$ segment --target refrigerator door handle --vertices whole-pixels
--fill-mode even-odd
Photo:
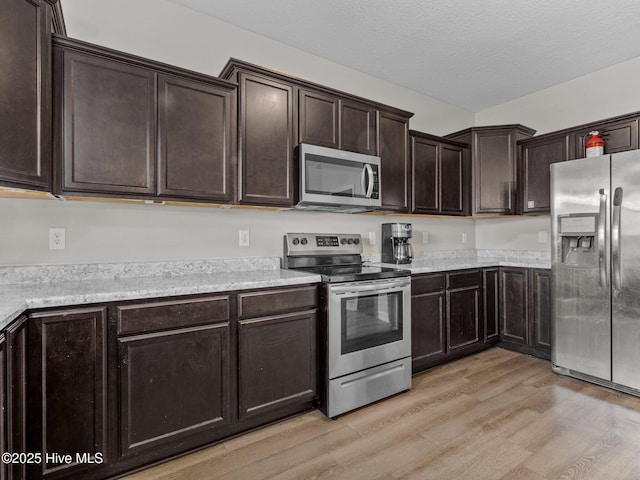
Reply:
[[[606,218],[607,196],[604,189],[600,189],[599,192],[600,196],[600,200],[597,235],[598,235],[598,259],[599,267],[600,285],[603,287],[608,287],[608,282],[609,272],[607,271],[606,252],[606,247],[605,242],[606,234],[605,230],[606,226]]]
[[[612,248],[612,270],[613,284],[614,288],[618,290],[622,288],[622,280],[620,260],[620,241],[621,237],[620,233],[621,223],[621,207],[623,196],[623,189],[619,187],[615,189],[613,203],[613,213],[611,233]]]

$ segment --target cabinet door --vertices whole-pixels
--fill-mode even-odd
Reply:
[[[519,268],[501,268],[499,284],[500,290],[500,304],[501,332],[502,340],[509,342],[523,344],[527,345],[529,343],[528,330],[527,302],[528,290],[528,285],[527,270]]]
[[[338,98],[333,96],[318,92],[304,89],[299,89],[299,139],[300,143],[306,143],[333,148],[338,148],[339,144],[339,115]]]
[[[481,300],[481,285],[482,279],[479,271],[450,274],[447,275],[447,339],[448,353],[479,343],[482,335],[481,324],[482,307]]]
[[[554,138],[525,143],[520,146],[520,204],[522,213],[544,213],[550,211],[550,164],[567,160],[568,156],[569,140],[568,136]]]
[[[408,149],[408,119],[400,116],[380,111],[378,115],[378,153],[381,159],[381,209],[409,213],[409,178],[410,171]]]
[[[369,105],[351,100],[340,99],[340,148],[344,150],[371,155],[376,155],[377,150],[376,145],[375,127],[376,123],[376,110]]]
[[[484,343],[499,339],[499,282],[498,269],[485,269],[483,272],[483,290],[484,312]]]
[[[40,465],[34,465],[30,477],[37,478],[81,478],[87,472],[100,466],[99,460],[107,460],[107,374],[106,307],[97,307],[46,312],[31,315],[29,329],[29,452],[53,452],[63,455],[72,455],[72,463],[43,461]],[[86,459],[96,461],[96,465],[80,462],[76,454],[86,455]]]
[[[513,135],[510,130],[500,131],[474,132],[474,141],[473,164],[475,188],[475,213],[490,213],[511,214],[515,213],[514,202],[514,187],[516,179],[515,148]]]
[[[0,125],[0,185],[43,190],[51,190],[51,61],[50,57],[51,9],[44,0],[4,0],[2,4],[2,12],[0,16],[0,66]]]
[[[550,356],[551,346],[550,323],[550,271],[542,269],[530,269],[530,276],[529,316],[531,325],[531,345],[541,352],[545,352]]]
[[[467,182],[467,175],[466,166],[468,150],[463,148],[443,143],[440,147],[440,186],[441,212],[447,214],[464,215],[468,213],[466,208],[468,191],[471,187]]]
[[[7,399],[6,395],[7,391],[7,381],[8,377],[7,372],[7,346],[5,338],[5,335],[0,335],[0,453],[8,452],[7,439]],[[0,479],[4,480],[8,478],[7,465],[5,462],[0,462]]]
[[[412,211],[415,213],[440,213],[440,144],[435,141],[413,136],[411,136],[412,180],[413,180],[412,195]]]
[[[27,328],[28,322],[26,316],[20,316],[6,331],[6,366],[7,378],[6,406],[7,450],[2,450],[14,453],[18,453],[31,451],[40,452],[41,450],[28,450],[27,443],[27,411],[31,412],[27,404],[27,353],[28,347]],[[26,463],[12,463],[6,466],[7,479],[23,480],[27,478]]]
[[[199,445],[215,439],[215,430],[231,423],[231,408],[230,327],[228,321],[211,325],[186,328],[119,338],[120,372],[120,435],[121,455],[134,455],[146,451],[163,450],[166,455],[184,450],[186,440],[200,439]]]
[[[154,73],[146,69],[113,60],[103,59],[92,55],[55,48],[54,52],[56,69],[62,68],[62,73],[56,72],[56,81],[62,81],[62,105],[56,104],[63,111],[56,114],[56,122],[61,116],[62,156],[60,161],[62,170],[61,192],[81,192],[122,195],[155,195],[156,153],[156,79]]]
[[[293,86],[254,75],[240,73],[239,78],[240,101],[239,106],[239,153],[239,185],[238,202],[245,204],[291,206],[295,203],[295,185],[296,181],[294,159],[294,105]]]
[[[590,131],[598,131],[605,143],[604,150],[604,154],[610,154],[637,149],[639,145],[638,140],[639,130],[639,119],[635,118],[604,123],[600,125],[596,125],[576,131],[573,135],[573,141],[574,149],[572,158],[585,158],[585,141]]]
[[[444,275],[412,278],[412,285],[418,282],[427,282],[436,283],[435,289],[429,289],[421,293],[412,295],[411,300],[412,316],[411,314],[412,370],[415,372],[433,365],[446,354],[445,333],[445,308]]]
[[[312,400],[316,397],[317,387],[317,362],[316,353],[317,325],[316,310],[252,319],[240,320],[238,330],[239,416],[240,420],[277,411],[285,412],[287,408],[294,408],[302,402]]]
[[[159,161],[159,196],[190,198],[222,202],[232,201],[231,168],[232,132],[236,130],[232,123],[232,115],[234,96],[232,91],[204,83],[167,75],[158,75]]]

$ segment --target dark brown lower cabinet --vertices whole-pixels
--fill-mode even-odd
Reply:
[[[7,451],[14,453],[27,452],[27,413],[28,409],[27,402],[27,358],[28,346],[27,329],[28,321],[26,316],[20,316],[5,332],[7,371],[6,399],[7,437]],[[7,479],[27,479],[26,464],[12,463],[7,466]]]
[[[43,461],[29,466],[29,478],[65,479],[69,478],[86,478],[94,470],[110,459],[107,450],[108,441],[107,384],[107,328],[106,307],[92,307],[58,310],[32,314],[29,320],[28,403],[29,407],[28,424],[28,452],[42,452]],[[61,456],[69,456],[64,462],[47,458],[45,454],[55,453]]]
[[[484,317],[484,342],[498,341],[500,335],[499,322],[499,272],[498,268],[489,268],[483,270],[483,295]]]
[[[465,270],[456,272],[416,275],[412,276],[412,370],[416,372],[485,348],[483,340],[484,326],[482,312],[482,274],[480,270]]]
[[[6,399],[7,371],[7,352],[5,336],[4,334],[0,336],[0,452],[7,452],[7,431],[6,427],[7,419],[7,403]],[[0,462],[0,480],[5,480],[7,477],[7,464],[4,462]]]
[[[500,346],[550,360],[551,349],[550,326],[550,270],[546,269],[512,268],[500,267],[500,274],[499,285],[501,332],[501,339]]]

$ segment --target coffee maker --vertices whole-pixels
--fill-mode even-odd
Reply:
[[[383,263],[389,263],[402,264],[411,263],[413,256],[413,250],[409,241],[412,237],[412,225],[408,223],[387,223],[382,225],[382,232],[381,259]]]

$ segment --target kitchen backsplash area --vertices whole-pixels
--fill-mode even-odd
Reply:
[[[549,217],[497,219],[470,219],[362,214],[354,215],[317,212],[275,211],[263,209],[182,207],[178,206],[14,199],[0,198],[0,265],[82,264],[86,263],[139,262],[255,257],[281,257],[283,248],[282,239],[285,232],[311,232],[360,233],[364,238],[364,256],[379,255],[381,224],[388,222],[411,222],[414,230],[412,242],[416,253],[475,249],[548,250]],[[65,250],[49,250],[49,232],[51,228],[65,228]],[[249,246],[239,246],[240,231],[248,231]]]

